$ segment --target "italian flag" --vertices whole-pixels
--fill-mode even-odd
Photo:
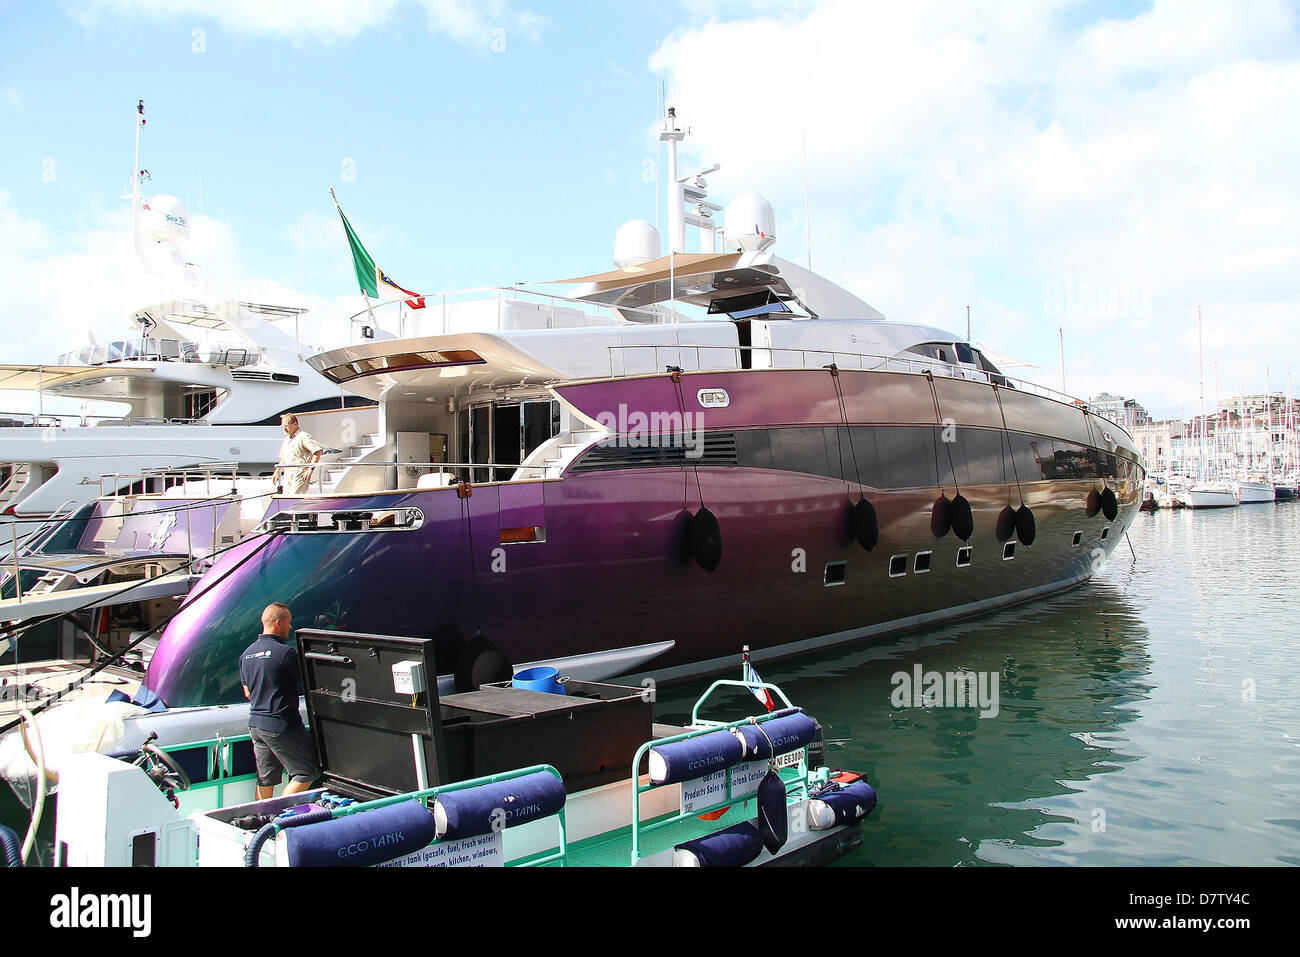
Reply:
[[[410,297],[405,303],[409,308],[416,309],[425,308],[425,297],[398,285],[376,266],[375,262],[360,241],[335,198],[335,200],[352,253],[356,276],[362,293],[369,297],[380,299],[380,287],[384,286]]]

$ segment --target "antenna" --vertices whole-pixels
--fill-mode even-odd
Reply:
[[[678,181],[677,166],[677,143],[683,139],[685,134],[678,128],[675,107],[667,107],[665,127],[659,138],[660,142],[668,142],[668,190],[669,196],[668,221],[669,253],[685,252],[685,226],[683,206],[684,199],[682,183]]]
[[[806,144],[806,127],[801,127],[803,177],[805,208],[806,253],[807,270],[812,271],[811,242],[811,213],[809,200],[808,171]]]
[[[1061,369],[1062,394],[1068,396],[1066,385],[1066,370],[1063,340],[1063,327],[1058,325],[1058,332],[1060,343]]]

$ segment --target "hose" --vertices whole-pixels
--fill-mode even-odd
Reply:
[[[244,867],[258,868],[261,850],[266,841],[282,829],[310,824],[328,820],[333,816],[330,809],[322,807],[282,820],[267,823],[260,828],[246,849],[244,859]]]
[[[47,782],[43,746],[38,728],[33,714],[25,708],[20,710],[21,725],[24,744],[37,767],[37,793],[33,806],[31,822],[21,849],[20,863],[25,863],[35,842],[36,835],[43,812]],[[35,742],[34,754],[27,735],[28,724],[30,725]]]
[[[22,866],[21,846],[16,833],[10,828],[0,823],[0,848],[3,852],[4,867],[18,867]]]

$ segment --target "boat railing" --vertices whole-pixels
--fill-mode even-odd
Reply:
[[[512,474],[522,469],[531,471],[541,469],[541,465],[523,465],[518,462],[360,462],[339,463],[323,461],[314,465],[307,464],[281,466],[286,471],[302,468],[314,468],[308,489],[318,494],[328,495],[335,493],[334,483],[328,481],[327,476],[332,471],[381,470],[385,473],[391,472],[395,481],[402,473],[397,470],[404,470],[407,477],[417,480],[427,476],[441,476],[437,484],[418,485],[407,489],[350,489],[341,494],[360,494],[371,491],[412,491],[454,486],[464,482],[478,484],[506,481],[510,479],[495,477],[504,472]]]
[[[614,306],[516,286],[504,287],[480,287],[443,291],[417,298],[424,300],[424,306],[415,310],[406,304],[414,298],[407,296],[381,302],[352,315],[349,322],[363,324],[375,318],[375,314],[397,313],[396,331],[400,339],[406,337],[408,320],[420,318],[423,335],[450,334],[449,307],[471,302],[495,302],[497,309],[497,331],[502,329],[505,316],[505,304],[509,302],[534,302],[543,308],[546,329],[556,328],[557,309],[569,310],[567,318],[577,311],[594,320],[621,322],[627,319],[629,314],[638,315],[647,323],[671,322],[672,314],[665,311],[628,306]],[[429,319],[440,315],[440,327],[435,329]]]
[[[641,857],[641,845],[644,834],[726,809],[754,798],[758,788],[756,769],[764,770],[771,766],[768,759],[733,764],[717,772],[703,772],[686,782],[675,779],[664,783],[641,783],[641,769],[651,749],[749,725],[760,725],[788,714],[788,710],[728,722],[700,720],[699,715],[702,704],[718,689],[724,687],[740,688],[751,694],[763,688],[776,694],[788,709],[794,708],[781,689],[773,684],[720,679],[712,684],[695,704],[692,715],[693,729],[680,734],[656,739],[645,743],[637,751],[632,762],[631,865],[636,866]],[[683,789],[680,811],[645,822],[641,821],[640,804],[642,795],[660,788],[679,786]],[[804,745],[789,752],[789,756],[797,756],[797,763],[783,766],[788,773],[782,777],[788,791],[794,787],[806,801],[810,790],[810,769],[808,765],[808,746]],[[687,796],[687,785],[715,775],[725,775],[725,785],[720,791],[700,789],[701,799],[698,803]],[[705,792],[715,795],[711,801],[703,799]]]
[[[194,488],[194,492],[205,497],[215,497],[229,495],[235,490],[235,484],[240,477],[237,463],[218,463],[203,467],[146,469],[130,473],[106,473],[100,477],[100,498],[121,498],[146,494],[161,494],[172,488],[186,486],[190,483],[203,482],[203,489]],[[219,483],[214,491],[213,482]]]
[[[82,416],[74,414],[38,414],[0,411],[0,428],[52,428],[114,426],[178,426],[191,425],[207,426],[211,423],[205,419],[132,416],[124,417],[100,416]]]
[[[731,352],[737,362],[730,368],[742,368],[742,354],[767,356],[770,364],[761,368],[823,368],[834,363],[838,368],[921,374],[928,372],[944,377],[980,381],[1037,395],[1096,412],[1086,401],[1035,383],[998,373],[957,366],[931,359],[802,347],[737,346],[709,343],[673,343],[669,344],[630,344],[608,345],[610,376],[636,374],[625,363],[616,363],[615,357],[634,351],[653,351],[652,368],[658,371],[666,366],[662,355],[669,354],[680,362],[682,353],[694,354],[696,369],[706,371],[718,367],[705,365],[702,360],[704,353]],[[777,364],[780,357],[786,358],[786,364]]]

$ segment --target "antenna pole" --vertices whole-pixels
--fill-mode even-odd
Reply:
[[[811,215],[809,199],[808,172],[806,144],[806,127],[801,129],[803,176],[805,207],[806,251],[807,268],[812,271],[811,242]]]
[[[677,143],[684,139],[684,134],[677,126],[675,107],[668,107],[666,128],[660,135],[660,140],[668,143],[668,216],[669,254],[685,252],[684,185],[678,181],[677,152]]]
[[[1068,396],[1066,385],[1066,370],[1063,341],[1063,327],[1058,325],[1058,333],[1060,344],[1061,368],[1062,394]]]
[[[132,216],[132,240],[138,259],[144,264],[144,257],[140,242],[140,207],[141,203],[140,180],[140,138],[141,130],[145,126],[144,105],[143,100],[139,100],[137,106],[137,115],[135,123],[135,133],[134,164],[130,176],[131,190]]]

